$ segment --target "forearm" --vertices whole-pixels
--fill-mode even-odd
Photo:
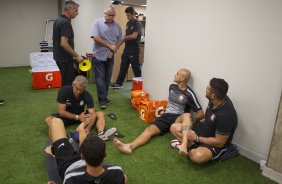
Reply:
[[[93,37],[93,40],[101,45],[110,49],[111,49],[111,44],[107,42],[98,36],[94,36],[96,37]]]
[[[116,46],[118,50],[119,48],[124,42],[124,40],[119,40],[121,41],[117,41]]]
[[[137,38],[138,36],[138,32],[133,32],[132,34],[124,36],[124,40],[133,40]]]
[[[220,141],[219,141],[214,137],[203,137],[199,136],[200,139],[200,143],[205,144],[212,145],[216,147],[220,147],[219,148],[223,147],[225,143],[223,143]]]
[[[68,43],[62,43],[61,45],[64,50],[71,56],[75,58],[79,57],[79,56],[74,50]]]
[[[73,120],[78,120],[79,119],[79,114],[73,114],[67,111],[59,111],[59,115],[62,117]],[[77,118],[78,116],[78,119]]]

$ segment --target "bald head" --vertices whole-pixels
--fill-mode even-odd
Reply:
[[[180,75],[184,78],[184,80],[186,83],[190,80],[191,76],[191,72],[187,69],[183,68],[179,70]]]

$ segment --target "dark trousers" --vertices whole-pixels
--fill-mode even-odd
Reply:
[[[74,62],[57,62],[58,67],[59,67],[62,79],[62,86],[68,85],[72,85],[72,83],[76,75],[75,74],[75,69],[73,63]]]
[[[97,60],[94,56],[93,60],[95,75],[97,92],[98,96],[98,100],[100,104],[106,104],[107,100],[109,86],[111,81],[112,73],[114,62],[114,56],[112,59],[105,61],[103,61]]]
[[[141,77],[141,67],[139,63],[139,55],[130,55],[123,53],[122,55],[120,69],[118,77],[116,81],[117,84],[122,85],[126,75],[128,71],[129,65],[131,64],[133,72],[135,77]]]

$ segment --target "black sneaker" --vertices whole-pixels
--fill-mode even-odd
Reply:
[[[100,109],[106,109],[107,105],[106,107],[106,104],[100,104]]]
[[[106,103],[106,105],[108,105],[112,104],[112,101],[111,100],[107,100]]]
[[[123,87],[123,86],[116,83],[112,83],[114,84],[110,84],[111,88],[114,89],[122,89]]]
[[[5,104],[7,102],[4,100],[0,100],[0,105]]]

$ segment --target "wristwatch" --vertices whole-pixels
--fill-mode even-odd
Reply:
[[[199,143],[200,143],[200,137],[197,135],[194,141],[194,142]]]
[[[76,115],[75,118],[75,120],[79,120],[79,115]]]

